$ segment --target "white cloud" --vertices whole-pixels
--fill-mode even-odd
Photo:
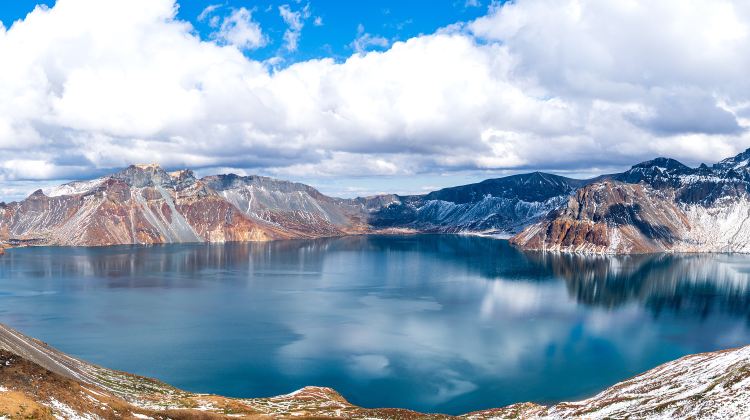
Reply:
[[[288,27],[283,36],[285,42],[285,46],[288,51],[292,52],[297,50],[297,45],[304,25],[304,21],[311,16],[310,7],[308,3],[303,9],[294,12],[288,4],[285,4],[279,7],[279,11],[280,15]],[[319,17],[314,21],[318,21]],[[317,24],[317,22],[315,26],[321,26]]]
[[[316,16],[313,22],[314,26],[322,26],[324,25],[323,20],[321,16]]]
[[[387,38],[378,35],[374,35],[366,32],[363,25],[359,23],[357,30],[357,36],[350,46],[358,53],[363,53],[374,47],[387,48],[390,42]]]
[[[215,11],[221,7],[221,4],[211,4],[207,6],[202,10],[202,12],[197,16],[198,21],[203,21],[211,15],[212,15],[214,11]]]
[[[242,7],[232,11],[227,17],[223,18],[221,25],[218,31],[214,33],[215,38],[220,41],[227,44],[233,45],[242,50],[250,50],[259,48],[265,46],[268,41],[262,32],[260,25],[252,19],[252,11]]]
[[[177,19],[174,0],[59,0],[53,8],[39,8],[0,33],[0,177],[2,181],[83,177],[139,161],[158,161],[167,166],[244,168],[287,177],[384,175],[395,176],[475,170],[524,170],[589,171],[591,167],[615,168],[663,154],[693,162],[716,160],[750,145],[750,83],[744,72],[750,62],[750,5],[726,0],[692,0],[687,8],[682,0],[606,2],[591,0],[521,0],[491,7],[487,17],[393,44],[359,29],[354,54],[343,62],[326,59],[300,62],[281,69],[248,58],[241,51],[260,47],[268,41],[248,9],[235,9],[222,20],[214,41],[200,40],[190,25]],[[289,30],[300,32],[305,18],[296,21],[290,7]],[[367,52],[374,46],[388,49]]]

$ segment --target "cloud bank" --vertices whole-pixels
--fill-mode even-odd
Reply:
[[[716,160],[750,146],[747,130],[750,107],[749,79],[744,73],[750,63],[750,4],[727,0],[601,1],[591,0],[519,0],[502,5],[492,4],[484,17],[392,44],[385,51],[357,52],[343,62],[327,59],[298,62],[280,70],[248,57],[266,41],[250,10],[239,9],[221,23],[216,39],[201,40],[189,23],[176,19],[177,4],[172,0],[58,0],[53,8],[38,7],[24,19],[0,30],[0,182],[84,177],[135,162],[158,162],[167,167],[238,168],[285,177],[437,174],[455,171],[543,170],[581,172],[622,166],[663,154],[692,162]],[[292,50],[303,23],[290,14],[286,48]]]

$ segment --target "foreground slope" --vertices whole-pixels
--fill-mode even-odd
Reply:
[[[352,405],[330,388],[308,387],[290,394],[271,398],[233,399],[218,396],[185,392],[154,380],[98,367],[75,359],[0,323],[0,416],[13,418],[64,419],[148,419],[300,418],[439,419],[455,418],[439,414],[424,414],[402,409],[367,409]],[[473,419],[533,418],[550,419],[581,418],[593,419],[616,418],[696,418],[700,419],[743,418],[750,416],[750,346],[742,348],[687,356],[615,385],[587,400],[544,406],[531,403],[519,403],[507,407],[470,413],[459,417]]]
[[[512,242],[527,250],[598,253],[703,252],[750,252],[750,149],[734,157],[726,159],[710,167],[703,165],[697,168],[690,168],[672,159],[660,158],[636,165],[624,173],[607,176],[582,188],[568,200],[567,204],[512,238]]]

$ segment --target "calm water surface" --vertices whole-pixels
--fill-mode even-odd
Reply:
[[[426,235],[402,237],[354,237],[337,239],[246,244],[139,247],[13,249],[0,259],[0,321],[83,359],[112,368],[155,377],[184,389],[241,397],[278,395],[309,385],[333,386],[352,402],[365,406],[395,406],[427,411],[458,413],[523,401],[552,402],[587,397],[609,385],[681,355],[750,344],[750,257],[726,255],[579,257],[518,252],[505,241],[465,236]]]

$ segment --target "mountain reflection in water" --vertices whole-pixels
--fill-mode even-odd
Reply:
[[[584,256],[520,252],[503,240],[457,235],[417,235],[413,236],[358,236],[318,240],[225,244],[192,244],[138,247],[12,249],[0,259],[0,320],[74,355],[108,367],[153,376],[185,389],[242,397],[276,395],[308,385],[332,386],[353,402],[365,406],[395,406],[434,412],[460,413],[522,401],[550,402],[583,398],[611,384],[685,354],[750,344],[748,324],[750,257],[742,255],[684,255]]]

